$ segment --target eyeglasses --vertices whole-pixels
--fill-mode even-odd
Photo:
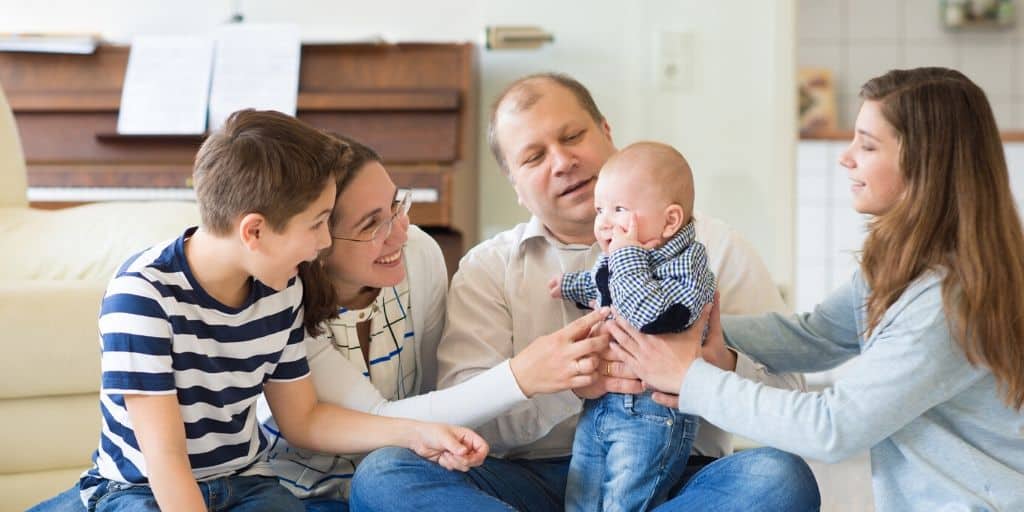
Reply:
[[[394,221],[401,216],[407,216],[411,207],[412,197],[410,191],[406,191],[402,194],[400,199],[396,197],[392,205],[391,217],[375,228],[369,233],[365,235],[356,237],[345,237],[332,234],[333,239],[357,242],[370,242],[385,239],[391,234]]]

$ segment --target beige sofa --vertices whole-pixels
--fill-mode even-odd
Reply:
[[[194,202],[101,203],[54,211],[32,209],[27,206],[25,164],[14,122],[6,99],[0,89],[0,246],[3,256],[0,265],[0,413],[3,423],[0,437],[0,512],[25,510],[29,506],[70,486],[87,465],[97,444],[100,423],[98,407],[99,363],[97,316],[106,281],[127,256],[147,246],[178,235],[185,226],[199,222]]]

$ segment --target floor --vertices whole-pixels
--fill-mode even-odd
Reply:
[[[857,456],[837,464],[826,464],[812,461],[808,462],[817,479],[822,496],[822,512],[874,512],[873,497],[871,485],[869,454],[865,452]]]

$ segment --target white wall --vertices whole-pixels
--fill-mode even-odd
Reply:
[[[555,43],[533,51],[483,51],[479,54],[481,131],[492,99],[507,82],[527,73],[549,69],[570,73],[590,87],[610,123],[619,146],[639,139],[656,139],[676,145],[690,160],[695,171],[699,209],[727,220],[755,244],[778,282],[791,289],[793,272],[793,174],[796,139],[794,94],[795,0],[724,2],[693,0],[594,0],[588,1],[496,0],[366,1],[294,0],[290,1],[116,0],[25,2],[18,0],[0,0],[0,32],[45,31],[91,31],[122,42],[135,33],[205,32],[228,18],[237,4],[250,22],[294,22],[308,39],[358,39],[377,34],[393,40],[480,40],[485,25],[537,24],[555,35]],[[480,137],[481,236],[488,236],[526,218],[508,184],[491,160],[482,131]],[[680,92],[662,92],[654,82],[654,51],[657,34],[665,30],[691,33],[694,43],[691,89]]]

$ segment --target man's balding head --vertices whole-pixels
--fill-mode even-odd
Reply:
[[[502,91],[492,105],[489,119],[488,136],[489,147],[495,159],[504,173],[508,173],[509,167],[505,154],[500,142],[498,134],[501,114],[507,112],[521,112],[530,109],[552,87],[561,87],[570,92],[584,111],[594,120],[595,124],[601,125],[605,120],[588,89],[579,82],[566,74],[549,72],[530,75],[516,80]]]

